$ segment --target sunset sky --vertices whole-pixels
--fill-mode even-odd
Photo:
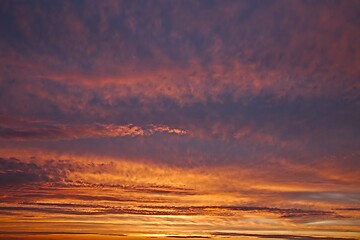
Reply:
[[[15,240],[105,239],[110,240],[176,239],[305,240],[354,240],[360,238],[360,1],[346,0],[281,0],[166,0],[85,1],[75,0],[0,0],[0,239]]]

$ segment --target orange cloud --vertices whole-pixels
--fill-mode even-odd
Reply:
[[[66,222],[70,225],[62,227],[64,234],[72,229],[80,234],[92,233],[107,235],[107,231],[134,237],[143,234],[150,236],[158,234],[171,233],[179,236],[200,231],[207,237],[219,231],[230,232],[240,228],[248,234],[258,234],[260,230],[265,234],[276,232],[285,234],[290,231],[299,235],[321,235],[326,228],[328,236],[353,237],[356,232],[356,224],[359,220],[358,216],[345,211],[357,205],[348,197],[357,196],[356,187],[340,192],[338,186],[347,187],[345,183],[339,185],[310,183],[306,181],[295,182],[291,179],[275,178],[268,175],[276,173],[270,168],[264,169],[227,167],[214,169],[205,167],[188,169],[149,163],[134,162],[126,160],[105,158],[63,155],[61,158],[69,160],[45,160],[55,158],[56,154],[49,154],[28,160],[17,160],[13,158],[1,158],[0,164],[2,171],[0,175],[2,182],[19,188],[1,186],[0,217],[3,223],[1,232],[27,231],[24,227],[30,220],[34,226],[42,226],[43,234],[56,234],[58,224]],[[332,231],[318,223],[325,221],[332,221]],[[24,182],[11,182],[15,174],[24,177]],[[42,223],[41,216],[46,216],[47,224]],[[79,224],[80,229],[74,230],[74,223]],[[333,202],[333,197],[337,197],[338,201]],[[30,231],[32,235],[38,232]],[[29,219],[29,215],[36,217]]]

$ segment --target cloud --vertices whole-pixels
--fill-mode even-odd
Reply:
[[[337,209],[336,210],[352,211],[360,211],[360,208],[339,208]]]
[[[169,235],[165,237],[170,238],[187,238],[192,239],[207,238],[211,238],[210,236],[206,236],[194,235]]]
[[[70,160],[46,160],[42,162],[34,160],[26,161],[25,162],[15,158],[0,158],[0,187],[9,186],[34,184],[39,187],[46,189],[47,186],[55,190],[62,187],[69,188],[84,188],[88,187],[92,188],[103,187],[121,190],[130,193],[138,193],[154,195],[172,195],[177,196],[195,195],[196,191],[193,189],[181,187],[174,185],[162,185],[148,182],[142,183],[136,181],[137,174],[144,175],[149,175],[151,179],[151,173],[146,174],[140,172],[136,174],[132,168],[125,174],[126,170],[121,168],[118,164],[113,162],[101,163],[92,162],[84,163],[79,161],[75,162]],[[114,196],[97,196],[73,194],[70,198],[87,201],[112,201],[116,202],[135,201],[135,198],[124,197],[122,198]],[[97,175],[112,176],[119,174],[123,171],[125,175],[133,174],[134,182],[128,181],[125,176],[120,176],[119,180],[114,182],[104,181],[100,182],[95,178]],[[57,198],[67,196],[57,193],[53,195],[32,194],[21,197],[37,198],[35,197]],[[155,201],[155,199],[143,201]],[[141,202],[141,199],[136,201]]]
[[[59,231],[49,232],[43,231],[33,232],[19,231],[15,232],[7,231],[2,231],[4,232],[0,232],[0,234],[5,235],[88,235],[111,236],[124,237],[128,235],[124,234],[114,234],[108,233],[110,234],[105,234],[93,232],[75,232]]]
[[[63,184],[57,184],[47,185],[48,179],[42,181],[39,186],[35,185],[29,180],[25,183],[35,186],[30,192],[25,193],[14,191],[6,190],[8,196],[2,199],[3,203],[11,204],[17,202],[15,206],[2,206],[1,211],[6,212],[31,211],[35,212],[64,214],[75,215],[97,215],[120,214],[143,215],[176,216],[237,216],[240,214],[253,214],[265,215],[269,214],[286,219],[307,219],[311,220],[316,219],[343,218],[334,211],[328,211],[312,209],[287,208],[269,207],[249,205],[250,206],[218,205],[191,205],[183,203],[179,206],[174,205],[175,202],[170,202],[166,205],[163,203],[168,201],[170,197],[175,197],[179,199],[188,197],[201,198],[207,194],[202,191],[189,189],[172,186],[140,186],[133,182],[133,186],[121,185],[114,185],[105,183],[97,184],[87,183],[80,179],[74,183],[67,175]],[[89,188],[95,190],[101,189],[115,193],[113,194],[92,196],[87,190]],[[64,198],[69,199],[75,203],[61,202],[56,202]],[[76,193],[68,194],[71,189],[78,189]],[[77,171],[83,171],[88,166],[84,165]],[[64,171],[63,169],[59,169],[62,165],[58,163],[57,171]],[[15,183],[8,181],[4,184],[14,185]],[[256,191],[253,194],[253,202],[256,198]],[[108,174],[108,172],[97,170],[103,174]],[[142,198],[135,197],[141,195]],[[96,165],[91,166],[96,168]]]
[[[182,207],[164,206],[153,206],[149,205],[139,206],[134,201],[134,205],[116,206],[116,207],[99,202],[99,204],[86,203],[82,204],[62,203],[41,203],[23,202],[16,206],[0,206],[0,211],[16,213],[24,211],[29,212],[52,213],[74,215],[116,215],[121,214],[140,215],[163,216],[235,216],[241,212],[247,212],[255,214],[264,214],[268,213],[275,214],[282,218],[306,217],[313,220],[316,217],[331,217],[336,214],[329,212],[313,210],[291,209],[280,209],[264,207],[252,207],[244,206],[240,207],[208,206],[186,206]]]
[[[105,173],[111,171],[112,166],[112,162],[99,164],[94,163],[86,164],[79,162],[73,162],[69,160],[46,160],[43,162],[39,162],[33,159],[29,161],[24,161],[14,158],[0,158],[0,165],[1,169],[0,176],[0,184],[4,186],[5,185],[11,186],[17,184],[39,183],[41,185],[46,183],[61,184],[81,184],[81,178],[77,182],[70,179],[71,173],[91,172],[96,173],[96,172]]]
[[[106,124],[95,124],[69,125],[43,121],[19,120],[15,120],[16,124],[12,123],[5,123],[9,121],[5,116],[2,127],[0,124],[0,138],[4,139],[25,140],[48,140],[71,139],[89,138],[124,137],[149,136],[158,133],[165,133],[183,135],[187,133],[185,130],[178,129],[163,125],[151,125],[143,127],[133,125],[133,124],[122,125]]]
[[[249,237],[254,237],[266,239],[270,238],[271,239],[273,238],[278,239],[297,240],[295,239],[304,240],[357,240],[354,238],[332,237],[322,237],[310,236],[296,235],[268,234],[250,234],[246,233],[228,232],[218,232],[214,233],[211,233],[215,236],[230,236]]]
[[[332,231],[353,231],[358,216],[350,211],[336,210],[340,208],[350,208],[357,204],[346,199],[347,194],[355,194],[358,189],[342,184],[336,186],[344,186],[343,198],[335,202],[326,198],[328,192],[333,186],[312,184],[306,185],[302,183],[292,185],[290,181],[280,182],[255,169],[227,168],[183,168],[166,165],[156,165],[151,163],[107,158],[99,159],[92,157],[47,155],[43,152],[38,158],[34,156],[29,159],[1,158],[0,165],[1,186],[0,205],[0,216],[11,216],[21,223],[37,216],[47,216],[46,225],[50,232],[59,228],[56,224],[62,219],[79,223],[80,232],[94,232],[92,222],[102,222],[106,225],[111,223],[116,229],[140,228],[159,229],[159,232],[149,230],[148,234],[174,233],[168,236],[182,236],[197,235],[194,231],[211,232],[215,229],[227,231],[239,227],[248,231],[255,231],[259,229],[282,229],[293,230],[307,228],[316,232],[326,227],[315,223],[331,219]],[[307,196],[312,194],[324,195],[320,202]],[[8,229],[13,229],[13,223],[3,218]],[[10,176],[14,173],[18,174],[15,182]],[[69,159],[67,160],[47,160],[49,159]],[[133,231],[123,232],[131,235]],[[101,230],[105,225],[98,225]]]
[[[117,98],[140,96],[145,99],[155,99],[161,95],[182,103],[204,102],[208,99],[219,100],[223,94],[230,94],[234,99],[248,94],[257,95],[263,92],[269,92],[279,96],[339,96],[356,97],[357,79],[359,73],[357,69],[359,53],[353,40],[359,32],[356,24],[357,14],[355,10],[358,5],[357,1],[337,2],[330,2],[318,4],[300,1],[295,3],[246,1],[239,3],[226,3],[216,2],[212,5],[205,3],[172,4],[166,3],[146,4],[140,8],[135,1],[121,4],[110,1],[106,4],[84,3],[80,8],[78,3],[65,3],[57,2],[56,10],[44,3],[25,3],[17,4],[3,3],[4,36],[1,41],[4,51],[0,57],[3,63],[1,70],[3,78],[32,79],[44,79],[59,82],[65,85],[85,85],[102,94],[102,98],[112,101]],[[293,33],[292,29],[298,29],[302,34]]]
[[[47,172],[40,166],[34,163],[24,163],[17,159],[10,159],[0,158],[0,165],[1,169],[0,176],[0,185],[7,185],[20,184],[32,182],[37,182],[60,181],[66,174],[60,170],[53,169],[52,172]]]
[[[308,217],[316,217],[316,216],[320,217],[325,216],[329,217],[336,216],[335,212],[328,211],[312,210],[294,209],[264,207],[256,206],[184,206],[180,207],[170,206],[144,206],[145,208],[154,209],[159,209],[172,210],[178,214],[205,214],[234,215],[238,214],[238,212],[268,213],[276,214],[283,218]]]
[[[158,2],[120,1],[89,2],[53,0],[51,4],[41,1],[0,2],[0,145],[0,203],[3,210],[0,220],[9,221],[4,215],[11,214],[24,227],[29,215],[48,217],[49,223],[34,223],[58,230],[57,223],[64,218],[80,225],[90,219],[113,224],[113,229],[129,228],[146,231],[159,228],[159,234],[172,232],[174,236],[188,236],[192,230],[268,229],[288,229],[297,233],[306,228],[311,230],[354,231],[354,226],[341,217],[357,223],[356,206],[359,201],[359,116],[358,111],[360,64],[358,1],[243,1]],[[325,226],[313,224],[326,218],[336,219]],[[284,237],[301,239],[312,238],[295,234]],[[15,220],[4,227],[14,228]]]

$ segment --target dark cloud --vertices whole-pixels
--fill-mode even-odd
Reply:
[[[91,138],[122,137],[149,136],[158,133],[167,133],[183,135],[186,134],[186,131],[163,125],[150,125],[142,127],[131,124],[122,125],[104,124],[96,124],[69,125],[43,121],[35,121],[5,117],[0,116],[0,120],[2,117],[2,124],[0,124],[0,138],[4,139],[27,140],[51,140],[72,139]]]
[[[1,179],[0,184],[3,186],[17,184],[25,184],[33,182],[44,183],[63,183],[67,181],[67,177],[70,172],[78,171],[82,172],[85,168],[89,168],[89,166],[77,163],[73,163],[68,160],[61,160],[57,161],[53,160],[47,160],[43,163],[39,163],[35,161],[25,162],[15,158],[0,158],[0,170],[1,168],[0,179]],[[102,168],[101,164],[99,167]]]
[[[19,231],[15,232],[7,231],[2,231],[0,234],[5,235],[87,235],[112,236],[124,237],[128,235],[124,234],[110,234],[112,233],[107,234],[92,232],[77,232],[55,231],[51,232],[41,231],[35,231],[31,232],[27,231]]]
[[[179,187],[168,185],[157,185],[153,184],[141,185],[132,185],[119,183],[115,184],[109,183],[101,183],[87,182],[86,180],[79,178],[75,180],[68,177],[70,173],[112,174],[116,174],[116,167],[113,162],[99,163],[92,162],[88,163],[77,162],[69,160],[47,160],[43,162],[36,161],[33,159],[28,162],[13,158],[0,158],[0,186],[10,186],[18,184],[38,183],[41,190],[56,190],[57,188],[66,187],[70,188],[73,187],[82,188],[80,187],[107,188],[120,189],[127,192],[144,193],[164,195],[192,195],[196,194],[195,189]],[[126,201],[130,200],[129,198],[123,199],[116,197],[102,196],[74,195],[70,197],[75,199],[90,200]],[[62,196],[58,194],[53,195],[49,195],[42,193],[37,196],[58,198]],[[49,183],[52,185],[47,189],[45,184]],[[36,195],[29,195],[29,197],[35,197]]]
[[[262,159],[266,156],[286,158],[306,162],[327,156],[337,156],[339,162],[343,163],[342,156],[355,152],[358,148],[359,129],[357,124],[360,120],[356,105],[353,101],[324,98],[309,100],[302,99],[290,100],[286,98],[278,100],[270,96],[262,96],[249,101],[243,100],[236,101],[228,100],[221,103],[210,102],[202,104],[195,104],[182,107],[174,103],[168,102],[156,102],[154,106],[141,104],[136,102],[128,106],[120,102],[108,108],[104,113],[97,116],[87,116],[88,111],[78,121],[90,121],[90,123],[74,123],[75,115],[71,117],[62,113],[60,119],[64,118],[71,123],[47,122],[28,125],[10,126],[2,124],[1,137],[7,140],[41,140],[82,139],[97,138],[97,141],[83,141],[59,144],[55,143],[45,143],[53,150],[64,148],[72,151],[89,152],[132,158],[150,158],[155,161],[181,162],[175,159],[185,159],[191,157],[201,163],[201,159],[206,158],[206,162],[213,163],[221,159],[222,163],[241,161],[241,159]],[[110,141],[103,138],[111,138],[122,136],[141,136],[147,133],[158,132],[155,126],[162,126],[165,132],[186,130],[188,137],[178,138],[174,136],[163,136],[163,140],[155,136],[150,139],[119,140],[115,139]],[[143,151],[137,151],[138,145],[142,145]],[[349,160],[349,165],[357,162]],[[194,156],[185,156],[186,152]],[[183,151],[184,146],[189,151]],[[210,147],[215,144],[218,148]],[[126,124],[134,122],[132,126]]]
[[[360,75],[357,67],[359,56],[357,38],[359,32],[358,27],[357,1],[338,2],[334,0],[319,4],[300,1],[289,3],[282,1],[263,2],[259,1],[226,2],[216,1],[212,4],[187,2],[177,3],[160,2],[152,4],[135,1],[97,3],[93,2],[81,4],[57,1],[51,6],[45,2],[30,3],[22,1],[16,4],[9,2],[2,2],[3,34],[0,42],[4,50],[0,56],[5,65],[1,69],[4,80],[24,78],[60,82],[57,89],[47,85],[47,93],[35,93],[39,98],[46,97],[50,93],[54,93],[48,112],[62,108],[55,98],[60,96],[71,97],[81,92],[82,86],[97,85],[89,88],[96,93],[92,102],[103,101],[108,104],[124,97],[138,97],[154,99],[164,96],[181,103],[206,101],[210,99],[221,101],[221,96],[226,95],[236,99],[244,95],[257,95],[263,92],[270,92],[277,96],[341,96],[353,99],[358,97],[356,79]],[[80,106],[83,99],[76,99]],[[103,83],[110,84],[104,87]]]
[[[267,234],[250,234],[246,233],[228,232],[215,232],[217,233],[212,233],[212,235],[217,236],[230,236],[249,237],[254,237],[266,239],[273,239],[271,238],[277,239],[298,240],[356,240],[356,238],[352,238],[334,237],[327,237],[307,236],[299,235],[295,235]]]
[[[233,215],[234,216],[241,212],[264,213],[271,213],[283,218],[301,218],[306,217],[310,219],[321,218],[340,217],[335,212],[315,210],[291,209],[286,209],[252,206],[185,206],[181,207],[167,206],[139,205],[134,207],[130,206],[120,206],[116,207],[110,206],[100,202],[104,199],[97,199],[98,204],[93,203],[94,199],[82,199],[88,201],[84,204],[62,203],[47,203],[23,202],[17,206],[4,206],[0,207],[0,212],[9,212],[28,211],[46,213],[52,213],[76,215],[96,215],[119,214],[146,215],[182,216],[209,215],[229,216]]]
[[[360,208],[337,208],[339,209],[334,209],[336,210],[351,211],[360,211]]]
[[[182,235],[169,235],[165,237],[170,238],[182,238],[180,239],[185,238],[185,239],[187,238],[192,239],[211,238],[210,236],[205,236],[189,235],[188,236]]]
[[[0,158],[0,170],[1,168],[0,177],[0,185],[4,186],[5,185],[21,184],[33,182],[44,182],[61,181],[66,175],[66,173],[53,167],[49,172],[45,171],[43,167],[38,165],[35,163],[24,163],[17,159],[13,158],[8,159],[4,158]]]
[[[358,109],[359,49],[357,40],[359,33],[358,1],[327,1],[323,3],[274,1],[247,1],[235,2],[229,1],[169,3],[161,1],[152,4],[135,1],[109,1],[105,3],[56,1],[51,5],[42,1],[34,3],[20,1],[16,4],[6,1],[1,3],[2,33],[0,43],[3,49],[0,54],[1,67],[0,92],[0,112],[7,117],[31,119],[42,122],[31,123],[19,122],[17,126],[0,123],[0,145],[5,145],[4,140],[66,140],[85,139],[84,141],[64,143],[33,143],[36,147],[45,145],[52,150],[66,150],[83,153],[106,154],[135,159],[143,159],[180,165],[227,164],[264,161],[271,158],[284,158],[308,164],[332,157],[349,172],[358,161],[346,157],[359,150],[360,115]],[[119,136],[139,136],[146,133],[175,133],[184,130],[190,137],[165,136],[161,139],[154,136],[148,140],[107,140]],[[90,138],[102,138],[95,141],[86,141]],[[14,142],[16,146],[31,146]]]
[[[329,211],[312,210],[296,209],[277,208],[254,206],[185,206],[181,207],[169,206],[143,206],[146,208],[161,209],[172,210],[178,213],[187,214],[187,213],[194,214],[198,214],[217,213],[221,215],[224,211],[231,213],[235,215],[239,212],[244,212],[265,213],[272,213],[277,214],[281,217],[285,218],[302,217],[326,217],[337,216],[335,212]]]
[[[55,214],[60,214],[84,216],[91,216],[118,215],[129,215],[127,214],[133,215],[166,216],[168,216],[194,215],[193,213],[171,212],[165,210],[161,211],[162,210],[142,209],[137,209],[130,206],[124,207],[111,207],[104,205],[80,205],[82,206],[77,205],[47,204],[41,204],[38,206],[18,206],[10,207],[0,206],[0,212],[4,214],[8,212],[16,213],[25,211],[26,212],[48,213]]]

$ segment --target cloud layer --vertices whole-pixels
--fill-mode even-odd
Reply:
[[[285,239],[352,239],[358,237],[359,215],[360,123],[359,101],[360,55],[359,2],[355,0],[340,1],[326,0],[319,2],[303,0],[187,1],[81,1],[21,1],[0,1],[0,222],[0,238],[13,239],[105,238],[215,238],[228,237],[242,239],[274,238]],[[30,224],[41,230],[29,234]]]
[[[328,237],[318,237],[317,231],[326,232],[325,236],[334,236],[341,233],[349,239],[356,234],[360,216],[357,207],[360,197],[357,187],[348,183],[334,184],[342,189],[335,192],[332,185],[322,184],[298,185],[293,183],[288,179],[280,185],[277,179],[265,177],[265,173],[258,173],[256,169],[245,169],[197,168],[188,169],[143,163],[135,163],[130,161],[84,158],[79,157],[69,160],[55,160],[0,158],[0,187],[1,191],[0,216],[4,225],[0,230],[5,235],[17,234],[7,229],[15,227],[14,223],[22,225],[31,220],[36,226],[42,226],[43,232],[32,232],[32,234],[49,235],[57,234],[56,225],[59,219],[80,223],[82,228],[72,233],[85,234],[105,235],[109,233],[100,226],[96,229],[88,222],[90,217],[103,224],[110,224],[106,229],[110,228],[113,234],[133,236],[140,233],[150,236],[167,233],[168,237],[179,238],[184,237],[190,231],[201,233],[201,235],[189,235],[188,238],[227,236],[242,236],[263,238],[298,239],[324,239]],[[289,231],[297,231],[300,235],[274,234],[260,234],[256,232],[260,230],[264,232]],[[240,226],[243,231],[231,233]],[[43,224],[43,216],[47,216],[46,224]],[[138,233],[130,229],[142,228]],[[248,175],[257,176],[250,179]]]

